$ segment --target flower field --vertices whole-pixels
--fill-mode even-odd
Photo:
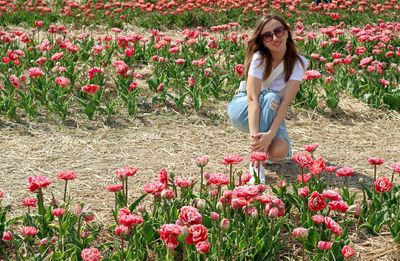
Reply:
[[[350,231],[361,230],[373,236],[389,230],[394,242],[398,242],[399,232],[398,204],[400,163],[387,163],[383,158],[371,157],[364,161],[372,175],[370,179],[360,179],[361,195],[349,189],[349,180],[358,175],[352,167],[338,167],[319,157],[317,144],[309,144],[291,158],[297,166],[292,181],[267,176],[268,185],[247,185],[251,175],[242,171],[243,161],[265,160],[267,155],[253,154],[247,159],[239,154],[225,154],[222,159],[215,159],[220,172],[208,172],[208,163],[214,160],[204,155],[192,160],[193,170],[205,179],[180,177],[162,167],[156,176],[139,188],[131,187],[140,176],[140,170],[132,166],[118,168],[105,179],[113,182],[104,183],[111,219],[107,224],[98,221],[92,209],[83,204],[78,204],[70,188],[80,177],[75,171],[60,171],[52,175],[36,175],[28,177],[26,184],[26,196],[19,204],[24,206],[23,214],[12,218],[10,207],[2,204],[2,255],[14,259],[28,259],[61,258],[90,260],[101,258],[105,260],[124,259],[198,259],[207,258],[212,260],[234,257],[248,259],[260,258],[270,259],[280,254],[293,243],[299,248],[298,259],[303,255],[311,260],[356,258],[356,247],[350,239]],[[343,188],[331,187],[333,178]],[[132,199],[131,190],[141,191]],[[62,188],[53,194],[52,187]],[[386,171],[385,165],[390,166],[390,171]],[[1,193],[3,199],[8,195]]]
[[[0,164],[0,260],[310,260],[400,260],[400,162],[398,146],[400,99],[400,41],[399,2],[393,1],[340,1],[316,6],[313,1],[274,1],[270,4],[257,1],[42,1],[0,1],[0,133],[3,138],[0,147],[3,160]],[[243,64],[246,41],[257,18],[264,12],[279,12],[291,23],[297,46],[310,63],[288,121],[296,152],[287,164],[267,166],[267,184],[250,184],[249,161],[265,163],[268,155],[256,153],[249,155],[245,135],[236,133],[226,120],[223,110],[244,77]],[[388,246],[381,251],[364,249],[368,242],[384,240]],[[68,121],[75,121],[74,128],[68,125]],[[323,114],[329,111],[332,118]]]
[[[16,12],[5,11],[1,18],[5,28],[1,32],[0,45],[2,56],[0,86],[0,113],[11,118],[25,116],[33,118],[44,111],[64,119],[74,113],[84,113],[91,120],[99,114],[110,118],[118,114],[136,115],[139,98],[145,99],[151,107],[171,103],[179,110],[194,109],[198,111],[206,103],[230,99],[242,78],[245,43],[249,32],[245,24],[225,19],[222,24],[214,24],[207,27],[182,28],[170,34],[159,29],[147,29],[142,34],[123,27],[105,27],[99,34],[95,27],[82,25],[78,31],[68,23],[71,16],[80,18],[84,14],[66,11],[68,9],[80,9],[89,20],[108,16],[107,11],[117,13],[121,16],[135,15],[138,9],[132,8],[132,13],[122,14],[111,6],[103,14],[99,6],[94,13],[89,12],[92,3],[77,7],[71,2],[67,5],[54,1],[55,7],[45,7],[45,2],[35,1],[36,7],[14,8]],[[345,2],[348,6],[339,4],[336,8],[328,6],[302,6],[292,22],[296,43],[308,59],[310,64],[304,83],[296,98],[296,104],[313,109],[323,105],[333,109],[339,105],[341,93],[346,92],[374,107],[399,110],[400,103],[398,59],[400,55],[399,40],[398,4],[389,8],[385,4],[381,9],[372,11],[374,19],[366,19],[365,23],[346,23],[345,17],[351,16],[368,8],[361,3],[352,7],[351,2]],[[249,12],[248,19],[254,22],[257,16],[247,9],[239,8],[235,11]],[[309,21],[305,10],[318,14],[314,21]],[[6,26],[20,23],[22,18],[26,27],[17,29]],[[150,14],[162,14],[167,11],[160,7],[160,12],[148,7]],[[27,10],[38,16],[37,20],[29,21]],[[335,8],[347,10],[347,14],[334,13]],[[66,24],[52,23],[58,18],[66,20]],[[296,11],[296,2],[287,9]],[[321,24],[329,13],[329,22]],[[184,14],[194,12],[190,7]],[[80,27],[79,18],[74,27]],[[166,15],[166,19],[177,14]],[[122,5],[117,1],[113,6]],[[292,19],[293,15],[284,13]],[[155,21],[164,22],[153,17]]]

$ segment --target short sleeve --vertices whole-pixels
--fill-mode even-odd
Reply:
[[[289,80],[293,80],[302,81],[303,77],[304,76],[308,66],[308,61],[302,56],[300,56],[300,58],[303,62],[304,64],[304,68],[302,64],[298,59],[296,62],[295,66],[291,75],[289,79]]]
[[[248,75],[249,75],[261,80],[263,79],[264,71],[264,67],[261,63],[262,60],[259,52],[257,52],[253,54],[253,55],[251,63],[249,67]]]

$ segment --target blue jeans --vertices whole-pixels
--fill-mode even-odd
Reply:
[[[233,125],[239,130],[246,133],[249,133],[248,116],[248,98],[246,93],[240,93],[235,95],[230,103],[228,104],[227,111],[229,118]],[[271,90],[262,90],[259,96],[260,115],[259,120],[260,118],[259,128],[260,132],[266,132],[269,130],[276,115],[276,107],[275,110],[271,104],[275,103],[279,105],[280,99],[279,92]],[[292,156],[291,155],[291,142],[287,131],[286,126],[284,121],[282,121],[274,139],[283,138],[287,142],[289,146],[288,157]]]

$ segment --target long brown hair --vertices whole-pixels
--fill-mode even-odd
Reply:
[[[296,61],[299,60],[304,68],[305,66],[298,53],[297,52],[297,48],[293,40],[290,28],[286,22],[281,16],[275,15],[268,15],[262,17],[258,23],[256,28],[249,40],[245,55],[246,78],[247,76],[252,59],[254,53],[258,51],[261,53],[260,67],[266,62],[266,68],[263,76],[263,80],[266,80],[272,72],[272,56],[270,50],[264,46],[261,34],[264,26],[269,21],[274,19],[279,21],[284,27],[288,34],[286,45],[286,51],[284,57],[284,64],[285,82],[288,81],[293,71]]]

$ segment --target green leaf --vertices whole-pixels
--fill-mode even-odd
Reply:
[[[90,120],[92,119],[96,108],[95,107],[93,104],[94,103],[89,102],[91,103],[89,103],[85,106],[84,111]]]
[[[146,237],[146,242],[149,243],[153,240],[153,237],[157,234],[155,230],[153,228],[149,223],[145,223],[143,227],[142,233],[143,232],[145,239]]]
[[[385,104],[389,105],[390,108],[393,109],[397,110],[400,109],[400,94],[391,94],[387,93],[383,95],[383,100]]]
[[[136,199],[129,207],[130,211],[132,212],[138,205],[147,195],[148,194],[143,194],[143,195]]]
[[[338,97],[329,97],[326,101],[326,103],[329,108],[334,109],[338,106],[339,102],[340,101],[336,98]]]
[[[154,77],[150,77],[147,81],[148,84],[150,88],[154,91],[156,91],[157,87],[158,87],[159,83],[158,79]]]
[[[317,107],[318,103],[317,98],[316,96],[312,96],[311,99],[308,100],[308,104],[309,108],[314,109]]]

